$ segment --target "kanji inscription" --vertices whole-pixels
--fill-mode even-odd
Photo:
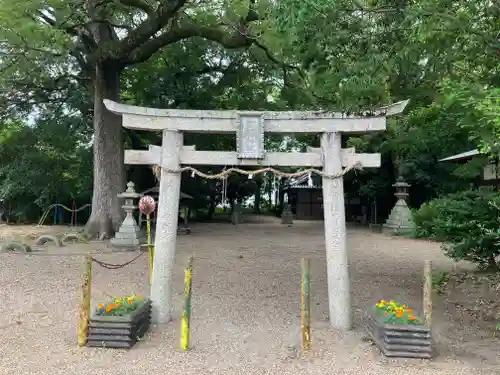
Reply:
[[[242,159],[262,159],[264,156],[264,133],[263,120],[260,115],[248,115],[240,115],[238,120],[237,141],[237,145],[238,157]]]

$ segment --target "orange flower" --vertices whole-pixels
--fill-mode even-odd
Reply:
[[[129,299],[128,302],[129,306],[130,305],[132,304],[132,300]]]
[[[111,305],[109,305],[106,307],[106,311],[109,312],[113,309],[113,306]]]
[[[408,315],[408,320],[412,321],[416,319],[415,317],[410,315],[409,317]]]
[[[102,309],[103,306],[100,302],[97,307],[99,308],[97,309]]]
[[[396,313],[396,318],[401,318],[403,315],[403,313],[399,311]]]
[[[140,301],[142,300],[142,296],[140,294],[138,297],[139,302]]]
[[[115,307],[120,307],[120,302],[118,302],[120,301],[116,302]]]
[[[406,311],[409,313],[412,313],[414,311],[410,308],[409,307]]]

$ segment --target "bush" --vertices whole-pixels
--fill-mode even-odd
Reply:
[[[416,236],[446,242],[443,246],[447,256],[455,260],[467,260],[475,263],[482,268],[488,268],[497,267],[496,256],[500,255],[500,231],[499,227],[500,201],[500,193],[488,187],[483,187],[479,189],[468,190],[432,200],[422,205],[413,215]]]

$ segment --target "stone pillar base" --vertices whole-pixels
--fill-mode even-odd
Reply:
[[[414,228],[412,220],[412,216],[411,212],[406,203],[403,199],[399,199],[394,207],[391,212],[389,217],[383,227],[382,232],[389,234],[410,234]]]
[[[290,207],[287,205],[282,213],[281,218],[281,224],[291,226],[293,223],[293,214],[291,211]]]

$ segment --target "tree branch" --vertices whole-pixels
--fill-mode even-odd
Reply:
[[[268,59],[275,64],[283,69],[288,70],[286,71],[292,70],[297,72],[300,76],[303,80],[306,76],[306,74],[301,67],[289,64],[279,60],[276,56],[274,56],[268,47],[262,44],[259,40],[255,40],[253,44],[257,47],[262,50]]]
[[[96,47],[96,43],[92,36],[85,27],[86,25],[66,25],[67,20],[59,24],[55,17],[47,11],[37,10],[36,11],[34,16],[30,15],[30,16],[35,22],[40,20],[53,27],[63,31],[72,36],[80,39],[82,43],[86,46],[88,50],[92,50]],[[39,18],[37,21],[37,16]]]
[[[154,14],[150,16],[136,28],[128,33],[127,37],[120,41],[115,41],[103,44],[97,52],[96,56],[97,60],[103,61],[108,59],[112,60],[119,61],[127,57],[134,50],[149,40],[157,33],[168,24],[168,23],[184,5],[187,0],[162,0],[159,7]],[[125,1],[136,2],[133,0],[127,0]]]
[[[145,0],[119,0],[120,3],[126,6],[132,7],[141,10],[150,16],[154,16],[155,9]]]
[[[149,40],[136,49],[123,60],[124,65],[129,65],[146,61],[161,48],[167,45],[173,44],[182,40],[190,38],[197,37],[216,42],[228,49],[233,49],[247,47],[254,43],[254,38],[246,34],[246,30],[241,28],[230,31],[222,27],[210,27],[189,22],[185,22],[181,27],[174,26],[168,31],[156,38]]]

